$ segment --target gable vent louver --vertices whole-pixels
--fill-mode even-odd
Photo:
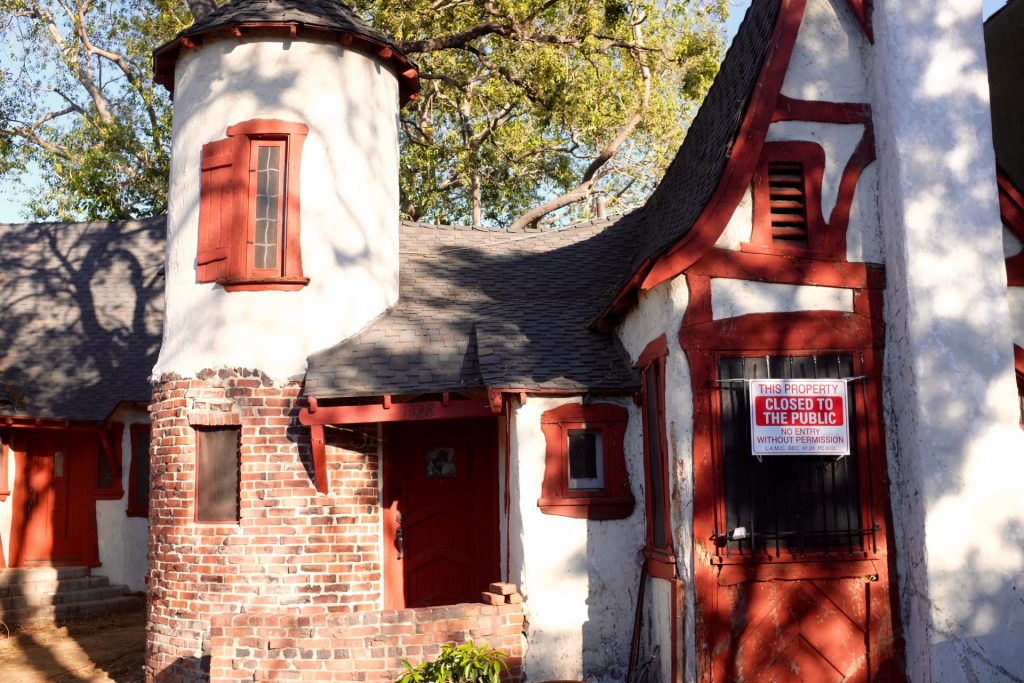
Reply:
[[[799,162],[780,161],[767,163],[767,169],[770,204],[771,237],[773,241],[797,245],[807,245],[807,203],[803,164]]]

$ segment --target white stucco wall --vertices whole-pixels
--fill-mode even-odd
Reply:
[[[1008,299],[1010,310],[1012,335],[1015,344],[1024,348],[1024,287],[1008,287]]]
[[[537,505],[544,474],[546,444],[540,422],[542,413],[578,399],[529,397],[526,404],[515,411],[511,421],[512,514],[508,526],[511,537],[509,561],[510,578],[527,597],[528,625],[528,648],[524,665],[527,680],[580,679],[609,682],[624,679],[629,654],[632,622],[628,617],[634,613],[645,532],[643,499],[644,471],[639,409],[629,400],[603,397],[595,400],[624,406],[631,412],[624,445],[630,487],[636,501],[632,514],[625,519],[595,521],[543,514]]]
[[[126,585],[133,591],[146,591],[145,578],[148,572],[147,552],[148,540],[148,519],[140,517],[127,517],[126,512],[130,485],[131,447],[131,424],[149,424],[147,412],[142,409],[120,406],[109,419],[125,424],[121,442],[110,446],[119,448],[121,460],[123,497],[119,500],[96,500],[96,515],[99,557],[101,566],[93,569],[92,574],[107,576],[112,584]]]
[[[189,377],[204,368],[223,366],[257,368],[280,380],[303,372],[307,355],[350,336],[396,301],[398,289],[398,87],[396,77],[379,61],[339,45],[278,38],[222,40],[183,53],[176,71],[169,199],[164,340],[154,374],[173,372]],[[301,161],[301,240],[303,272],[311,281],[302,291],[225,292],[219,285],[194,283],[199,209],[200,156],[202,144],[225,137],[228,126],[255,118],[284,120],[309,125]]]
[[[718,320],[756,313],[777,313],[822,310],[853,312],[853,293],[850,289],[757,282],[733,279],[714,278],[710,282],[713,319]]]
[[[1014,233],[1004,226],[1003,231],[1003,247],[1004,257],[1008,258],[1017,254],[1024,248],[1024,244]]]
[[[981,0],[876,0],[873,107],[880,169],[881,212],[887,264],[885,382],[889,460],[902,618],[910,680],[922,682],[1020,680],[1024,667],[1024,495],[1024,433],[1020,428],[1010,340],[1013,334],[1007,298],[981,22]]]
[[[882,243],[878,201],[879,194],[877,162],[873,162],[862,170],[855,192],[851,209],[847,233],[847,259],[852,262],[884,263],[884,252]]]
[[[752,235],[753,221],[753,209],[752,188],[748,186],[728,222],[725,229],[716,242],[715,247],[737,251],[741,249],[742,244],[750,241]]]
[[[6,454],[6,462],[8,487],[11,492],[4,501],[0,501],[0,541],[5,567],[10,565],[10,550],[13,502],[14,479],[15,473],[14,456],[7,443],[0,443],[0,447]]]
[[[781,92],[792,99],[837,102],[864,102],[868,100],[865,77],[868,63],[868,43],[846,0],[809,0]]]
[[[689,298],[685,277],[677,277],[641,294],[638,302],[616,331],[628,355],[635,361],[650,342],[665,334],[668,346],[665,387],[666,431],[668,447],[666,472],[670,479],[670,501],[672,541],[677,561],[677,573],[686,585],[683,629],[685,666],[684,675],[687,681],[696,681],[696,634],[693,585],[693,489],[692,485],[693,421],[693,396],[688,362],[679,344],[678,334]],[[657,645],[662,672],[671,664],[671,618],[660,608],[650,608],[646,617],[650,626],[651,646]],[[663,582],[651,581],[649,587]],[[653,590],[668,589],[663,585]]]

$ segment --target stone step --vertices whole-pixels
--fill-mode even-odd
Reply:
[[[42,594],[54,594],[71,591],[103,587],[109,585],[109,579],[104,576],[88,576],[56,580],[50,579],[38,579],[20,582],[2,583],[2,573],[0,573],[0,601],[7,597]]]
[[[35,592],[18,595],[12,595],[0,598],[0,621],[6,613],[17,609],[40,607],[48,605],[70,604],[80,602],[89,602],[119,597],[129,592],[128,586],[119,585],[101,585],[94,587],[88,587],[52,593],[44,592]]]
[[[140,596],[123,596],[107,599],[56,605],[50,605],[12,610],[1,618],[6,627],[62,623],[72,619],[113,614],[133,610],[142,609],[145,603],[145,598]]]

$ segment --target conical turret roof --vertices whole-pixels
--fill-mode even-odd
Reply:
[[[173,92],[174,67],[182,49],[192,49],[204,41],[228,36],[241,37],[253,29],[280,29],[292,37],[299,35],[337,41],[378,57],[391,66],[399,77],[402,100],[407,100],[419,90],[418,76],[415,64],[403,54],[393,40],[372,28],[345,3],[337,0],[232,0],[181,32],[171,41],[154,51],[155,80]]]

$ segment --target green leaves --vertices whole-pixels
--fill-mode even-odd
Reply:
[[[460,645],[449,643],[442,645],[440,654],[433,660],[414,667],[406,660],[402,661],[405,672],[396,679],[395,683],[500,683],[502,674],[507,668],[504,662],[507,655],[487,646],[475,646],[471,640]]]
[[[611,212],[643,204],[680,144],[688,120],[717,70],[726,0],[414,0],[355,0],[352,7],[385,34],[392,35],[421,67],[422,98],[405,106],[400,117],[402,212],[407,219],[506,226],[527,214],[527,222],[554,224],[589,216],[595,195],[604,197]],[[152,83],[151,51],[192,22],[182,0],[0,0],[0,50],[0,179],[23,179],[42,174],[29,208],[36,218],[104,219],[151,215],[165,210],[169,163],[170,103],[165,91]]]

